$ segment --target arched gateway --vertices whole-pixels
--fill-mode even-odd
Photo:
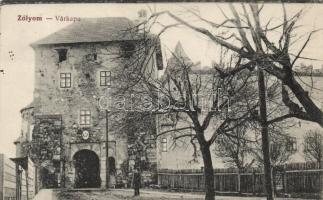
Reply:
[[[99,188],[101,184],[100,173],[100,165],[99,158],[96,153],[90,150],[81,150],[76,153],[73,157],[74,164],[75,170],[75,187],[78,188]]]

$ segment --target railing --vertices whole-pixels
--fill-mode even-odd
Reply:
[[[322,191],[323,185],[323,169],[319,169],[317,164],[310,163],[298,163],[274,167],[274,179],[275,191],[278,193],[318,193]],[[236,169],[214,169],[215,182],[214,180],[215,191],[220,192],[248,193],[255,194],[260,194],[265,192],[264,181],[264,175],[261,169],[255,168],[239,171]],[[204,190],[204,176],[202,170],[169,170],[166,169],[158,171],[158,183],[162,188],[182,190],[185,191],[200,191]]]

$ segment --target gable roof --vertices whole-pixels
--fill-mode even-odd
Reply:
[[[82,18],[78,21],[52,34],[31,44],[31,46],[43,45],[54,44],[82,43],[93,42],[118,41],[135,40],[139,38],[138,34],[134,34],[130,32],[134,26],[133,22],[127,18],[123,17],[107,17],[103,18]]]

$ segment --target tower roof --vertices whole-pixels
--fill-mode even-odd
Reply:
[[[181,42],[178,42],[173,52],[172,51],[172,55],[170,58],[167,63],[167,69],[169,72],[178,71],[176,70],[181,70],[184,65],[189,66],[191,66],[193,63],[189,57],[188,57],[183,48]]]
[[[175,48],[174,53],[173,57],[174,56],[181,58],[185,58],[189,59],[189,58],[183,48],[181,42],[178,41]]]

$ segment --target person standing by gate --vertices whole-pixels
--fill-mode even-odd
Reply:
[[[141,176],[138,170],[136,169],[134,169],[133,174],[133,181],[132,179],[134,191],[134,196],[139,196],[140,191],[139,193],[139,191],[141,183]]]

